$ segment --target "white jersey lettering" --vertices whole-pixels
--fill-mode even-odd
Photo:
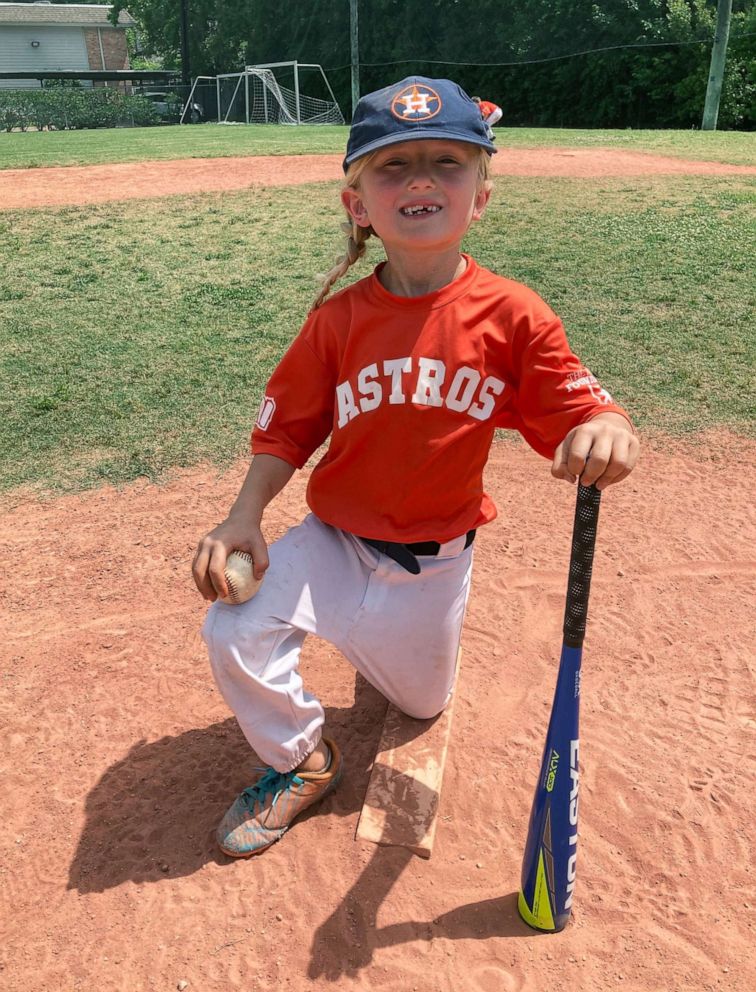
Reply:
[[[413,359],[409,356],[382,362],[382,374],[377,363],[368,364],[357,373],[356,390],[348,380],[336,385],[337,424],[340,429],[361,414],[376,410],[384,404],[397,405],[406,403],[408,399],[419,406],[444,407],[459,413],[465,413],[480,421],[485,421],[494,413],[497,397],[505,390],[505,382],[493,376],[486,377],[481,384],[481,373],[472,367],[462,366],[457,369],[447,390],[443,389],[447,376],[446,364],[441,360],[421,356],[417,358],[417,377],[414,386],[405,379],[413,370]]]
[[[347,381],[337,385],[336,391],[338,411],[338,425],[341,429],[351,420],[358,416],[360,412],[355,402],[354,395],[350,383]]]
[[[389,399],[389,404],[405,404],[405,396],[402,387],[402,374],[411,372],[412,368],[412,361],[410,357],[383,361],[383,368],[384,375],[391,375],[391,391]]]
[[[381,386],[376,380],[379,376],[377,363],[373,363],[360,371],[358,375],[358,390],[361,395],[360,404],[360,408],[362,412],[367,412],[377,408],[382,401],[383,391]]]
[[[480,373],[470,367],[462,366],[455,374],[445,400],[446,406],[455,411],[462,412],[467,411],[472,402],[475,391],[481,379]]]
[[[442,406],[443,402],[439,388],[443,384],[445,376],[445,364],[440,360],[419,357],[419,369],[416,389],[412,398],[413,402],[421,405]]]
[[[468,411],[469,415],[481,421],[488,419],[494,411],[495,407],[495,396],[501,395],[505,388],[505,383],[493,376],[488,376],[484,381],[479,394],[477,402],[472,404]]]
[[[587,387],[594,399],[606,406],[613,402],[611,395],[600,385],[595,377],[589,370],[585,369],[581,374],[572,374],[566,384],[566,388],[567,392],[574,392],[583,388]]]
[[[579,378],[566,382],[566,388],[568,392],[571,392],[577,390],[585,386],[590,386],[592,382],[596,381],[594,377],[590,374],[586,374]]]

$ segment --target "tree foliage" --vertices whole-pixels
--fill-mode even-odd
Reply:
[[[717,0],[471,0],[359,0],[361,92],[366,92],[414,73],[455,78],[467,89],[497,102],[505,109],[505,123],[516,125],[611,127],[696,127],[700,125],[716,17]],[[291,60],[322,63],[345,113],[350,107],[350,51],[349,0],[298,0],[281,8],[267,0],[189,0],[189,44],[192,75],[237,71],[245,64]],[[756,0],[734,0],[731,38],[719,117],[719,127],[756,129]],[[114,13],[126,8],[141,26],[148,53],[161,56],[166,67],[180,66],[180,0],[115,0]]]

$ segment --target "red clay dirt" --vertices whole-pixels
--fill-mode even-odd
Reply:
[[[198,538],[224,516],[247,467],[243,460],[224,473],[208,467],[178,472],[162,486],[145,482],[56,498],[6,494],[0,527],[3,694],[0,703],[4,828],[0,836],[0,987],[8,992],[206,992],[346,989],[397,992],[610,992],[745,992],[756,987],[754,948],[754,654],[756,441],[711,432],[684,444],[648,438],[636,473],[603,497],[583,673],[581,827],[575,909],[561,935],[537,935],[518,920],[516,898],[524,838],[556,673],[575,490],[550,478],[547,463],[519,441],[495,443],[486,477],[500,518],[481,530],[435,849],[430,862],[353,840],[386,702],[325,642],[308,641],[302,674],[327,708],[329,728],[346,755],[343,785],[260,858],[234,863],[217,852],[212,831],[236,792],[250,783],[256,762],[213,684],[198,631],[206,608],[190,582],[190,561]],[[271,540],[302,517],[308,467],[271,505],[265,527]]]
[[[74,167],[9,170],[0,171],[0,210],[82,204],[190,193],[240,189],[252,184],[273,186],[337,180],[343,176],[340,155],[304,155],[298,156],[187,159]],[[605,149],[540,148],[536,149],[502,149],[492,160],[495,175],[576,177],[639,176],[659,174],[736,175],[756,175],[756,167],[729,165],[713,162],[696,162],[635,152]]]
[[[386,704],[328,644],[308,642],[304,666],[305,682],[322,700],[347,763],[343,786],[262,857],[233,863],[215,849],[212,830],[236,792],[250,783],[256,762],[213,684],[198,632],[205,610],[188,573],[197,538],[225,514],[246,469],[183,471],[162,487],[143,482],[58,499],[21,501],[2,518],[4,647],[2,888],[4,905],[0,984],[7,992],[176,989],[180,980],[201,991],[346,988],[428,992],[491,992],[548,988],[556,992],[752,990],[754,986],[753,736],[755,727],[753,635],[756,443],[715,435],[690,448],[646,450],[635,474],[603,499],[583,676],[581,831],[576,899],[572,922],[560,936],[538,936],[518,920],[515,893],[558,657],[574,489],[551,479],[546,462],[517,442],[494,445],[487,482],[502,515],[478,535],[474,582],[435,849],[429,862],[353,840]],[[270,508],[266,534],[275,538],[304,513],[305,471]]]

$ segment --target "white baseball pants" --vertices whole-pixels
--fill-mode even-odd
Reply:
[[[319,700],[305,690],[298,669],[301,647],[308,632],[331,642],[369,682],[406,714],[421,719],[433,717],[446,706],[453,690],[459,642],[470,585],[473,545],[464,550],[465,536],[442,546],[439,556],[420,556],[421,574],[416,576],[351,534],[329,526],[312,514],[269,547],[270,565],[257,596],[238,607],[217,602],[210,607],[203,630],[217,686],[236,717],[245,736],[262,761],[283,773],[296,767],[318,745],[325,716]]]

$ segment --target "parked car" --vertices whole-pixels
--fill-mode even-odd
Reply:
[[[140,95],[151,103],[161,118],[167,121],[179,122],[185,109],[185,105],[177,94],[173,92],[160,91],[156,92],[142,92]],[[204,113],[200,104],[193,102],[184,119],[184,123],[201,123],[204,119]]]

